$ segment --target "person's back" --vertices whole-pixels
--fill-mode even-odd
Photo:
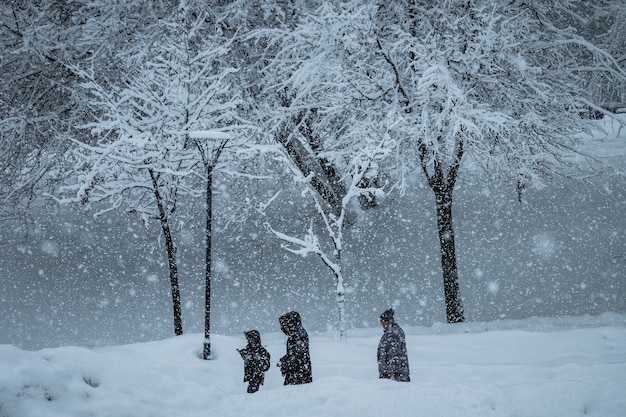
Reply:
[[[388,309],[380,317],[381,324],[384,328],[384,332],[379,343],[377,355],[379,372],[379,378],[383,378],[392,379],[397,381],[410,382],[410,375],[405,335],[403,330],[395,321],[393,317],[394,312],[393,309]]]
[[[300,316],[298,312],[292,311],[281,316],[279,319],[281,330],[288,336],[286,344],[286,354],[283,356],[278,364],[284,377],[284,384],[289,385],[309,383],[312,382],[312,377],[311,362],[309,348],[309,339],[308,334],[302,325]]]

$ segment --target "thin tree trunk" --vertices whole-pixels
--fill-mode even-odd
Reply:
[[[173,307],[174,323],[175,336],[183,335],[181,303],[176,256],[176,248],[173,240],[169,223],[169,217],[164,206],[162,197],[160,193],[156,176],[153,170],[148,169],[153,185],[153,189],[159,212],[160,222],[166,244],[171,290]]]
[[[211,308],[211,281],[212,235],[212,166],[208,166],[207,171],[206,198],[206,220],[205,233],[206,243],[205,266],[205,339],[203,349],[203,359],[210,359],[211,355],[210,330]]]
[[[321,252],[317,253],[322,261],[332,272],[335,277],[336,283],[336,297],[338,309],[339,321],[339,327],[340,339],[341,341],[345,340],[346,332],[345,291],[343,275],[341,265],[341,249],[336,249],[334,262]]]
[[[340,340],[344,341],[346,337],[346,329],[345,306],[345,291],[343,283],[343,278],[341,274],[337,278],[336,294],[339,314],[339,326]]]
[[[448,323],[456,323],[464,321],[464,311],[459,288],[459,280],[456,259],[455,240],[452,221],[452,190],[445,187],[433,188],[435,194],[436,204],[438,233],[439,237],[443,275],[444,292],[446,308],[446,315]]]

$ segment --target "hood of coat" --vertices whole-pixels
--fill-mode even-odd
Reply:
[[[393,323],[394,321],[394,309],[392,308],[390,308],[386,310],[380,315],[380,320],[386,323]]]
[[[244,333],[244,334],[247,340],[248,344],[252,346],[259,345],[261,344],[261,340],[260,333],[256,330],[250,330],[245,332]]]
[[[302,327],[301,321],[301,317],[297,311],[293,311],[286,313],[279,317],[279,320],[281,331],[287,335],[290,335],[294,333]]]

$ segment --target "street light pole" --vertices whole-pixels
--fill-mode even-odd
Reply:
[[[207,360],[211,358],[210,325],[211,319],[211,284],[212,278],[211,274],[212,268],[212,194],[213,170],[217,163],[220,155],[228,142],[231,138],[230,134],[224,132],[207,130],[208,131],[194,131],[189,134],[190,138],[194,139],[206,170],[206,215],[205,236],[206,240],[205,275],[205,330],[203,348],[203,359]],[[200,140],[218,143],[213,147],[212,152],[202,146]]]
[[[206,198],[206,225],[205,229],[206,243],[205,274],[205,336],[203,350],[203,359],[210,359],[211,355],[210,330],[211,308],[211,285],[212,237],[212,176],[213,166],[208,164],[207,169]]]

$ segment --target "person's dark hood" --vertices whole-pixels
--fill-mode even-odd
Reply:
[[[246,337],[248,344],[253,346],[256,345],[260,345],[261,343],[260,333],[256,330],[250,330],[243,333]]]
[[[279,317],[279,320],[281,331],[287,335],[291,335],[292,334],[302,327],[301,321],[301,317],[297,311],[293,311],[286,313]]]
[[[393,308],[390,308],[386,310],[380,315],[380,320],[381,320],[388,323],[393,323],[394,321],[394,312]]]

